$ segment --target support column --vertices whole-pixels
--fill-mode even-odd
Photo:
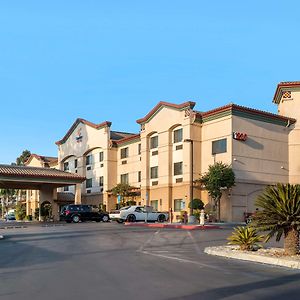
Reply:
[[[81,198],[81,184],[76,184],[75,189],[75,204],[80,204],[82,203]]]

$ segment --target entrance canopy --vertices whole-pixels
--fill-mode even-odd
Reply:
[[[73,185],[82,183],[86,178],[72,173],[65,172],[55,169],[50,168],[32,167],[25,166],[5,165],[0,165],[0,189],[7,189],[11,188],[16,189],[41,190],[43,187],[48,186],[54,188]]]

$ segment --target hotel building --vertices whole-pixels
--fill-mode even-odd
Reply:
[[[300,82],[286,82],[278,84],[273,101],[278,107],[278,115],[234,104],[230,104],[205,112],[194,111],[195,103],[191,101],[179,104],[160,102],[144,117],[136,121],[140,126],[140,132],[136,134],[111,130],[112,123],[107,121],[97,124],[81,119],[77,119],[63,138],[56,143],[58,147],[58,168],[87,178],[83,184],[63,188],[60,192],[73,196],[73,202],[98,205],[103,203],[108,211],[115,208],[118,199],[111,194],[111,189],[119,183],[127,183],[136,188],[137,194],[134,200],[144,205],[150,205],[159,210],[173,210],[177,215],[182,210],[189,210],[191,178],[197,179],[208,170],[208,166],[220,161],[231,165],[236,176],[236,184],[232,189],[224,191],[221,201],[221,220],[226,221],[242,221],[244,213],[254,211],[255,198],[262,192],[267,185],[279,182],[300,183],[300,132],[297,120],[300,116]],[[206,203],[210,203],[210,199],[206,191],[194,187],[194,198],[200,198]],[[193,152],[193,162],[190,160]]]

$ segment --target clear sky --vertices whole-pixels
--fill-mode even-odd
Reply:
[[[61,139],[78,116],[96,123],[108,120],[113,122],[112,130],[138,132],[139,128],[135,121],[145,115],[160,101],[180,103],[190,100],[197,102],[196,110],[204,111],[233,102],[242,105],[273,112],[277,111],[272,99],[278,82],[300,80],[300,41],[299,37],[300,21],[300,2],[285,0],[236,1],[170,0],[133,1],[129,0],[35,0],[2,0],[0,4],[0,87],[1,121],[0,163],[12,163],[24,148],[42,155],[57,156],[55,141]]]

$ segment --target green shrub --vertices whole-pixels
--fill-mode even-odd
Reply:
[[[233,232],[231,236],[227,238],[229,240],[228,244],[232,245],[236,245],[240,246],[240,250],[252,251],[262,247],[261,246],[260,244],[257,244],[262,241],[264,237],[264,236],[258,234],[255,228],[251,227],[236,227]]]
[[[16,220],[24,220],[24,219],[26,215],[26,206],[23,204],[19,202],[18,202],[16,206],[16,210],[15,214]]]
[[[193,210],[199,210],[204,209],[204,202],[202,200],[198,199],[193,199],[189,204],[188,208],[189,206],[189,208],[193,208]]]

